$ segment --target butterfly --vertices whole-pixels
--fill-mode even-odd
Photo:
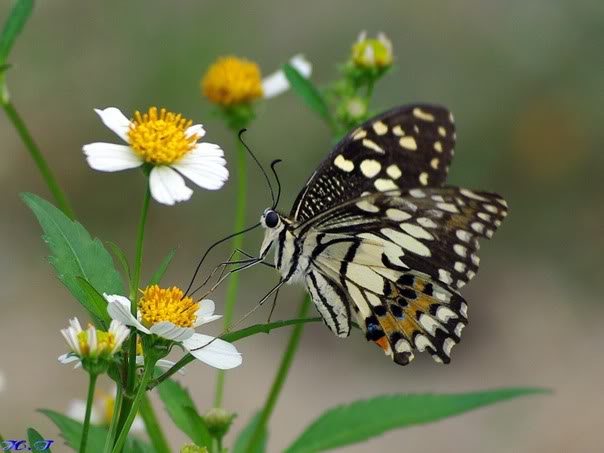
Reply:
[[[259,221],[266,230],[260,253],[262,259],[273,249],[275,267],[281,274],[280,284],[302,282],[325,323],[337,337],[348,337],[353,320],[360,326],[368,340],[375,342],[396,364],[407,365],[414,357],[414,351],[427,352],[439,363],[450,363],[452,346],[460,342],[462,330],[467,324],[467,303],[458,291],[475,276],[479,266],[479,238],[491,238],[507,214],[507,203],[497,194],[445,185],[456,139],[453,116],[446,108],[432,105],[417,104],[395,108],[366,122],[343,138],[310,177],[297,197],[289,216],[282,215],[273,208],[266,208]]]

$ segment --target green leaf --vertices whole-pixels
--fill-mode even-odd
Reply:
[[[46,446],[48,441],[51,439],[45,439],[39,432],[32,428],[29,428],[27,431],[28,441],[29,445],[33,451],[40,450],[44,449],[42,447]],[[49,448],[43,450],[52,453],[51,449]]]
[[[111,318],[108,314],[107,309],[107,302],[103,296],[96,291],[88,281],[80,277],[77,277],[77,281],[81,288],[87,296],[87,303],[83,304],[88,311],[97,319],[100,321],[103,328],[106,330],[111,322]]]
[[[252,451],[248,451],[248,445],[259,421],[260,413],[258,411],[250,420],[243,430],[239,434],[231,451],[231,453],[263,453],[266,451],[266,447],[268,436],[266,429],[262,432],[261,442],[259,442],[256,450]]]
[[[52,255],[48,258],[59,278],[72,294],[92,315],[96,316],[95,312],[91,311],[89,293],[80,285],[78,278],[85,279],[98,293],[123,294],[123,286],[120,274],[116,271],[111,257],[98,238],[92,239],[89,234],[81,224],[71,220],[58,209],[38,196],[26,193],[21,195],[24,201],[32,210],[37,218],[44,232],[43,239],[47,242]]]
[[[82,423],[52,410],[41,410],[39,411],[52,420],[59,430],[67,445],[77,451],[79,447],[83,427]],[[103,453],[105,441],[108,434],[108,430],[94,425],[90,425],[86,451],[88,453]],[[154,453],[153,448],[146,443],[134,437],[128,437],[122,453]]]
[[[10,12],[0,35],[0,63],[4,64],[15,42],[16,38],[23,28],[32,11],[34,3],[33,0],[17,0],[14,4]]]
[[[328,410],[311,424],[285,452],[296,453],[316,452],[340,447],[363,441],[393,429],[428,423],[481,407],[521,396],[549,392],[545,389],[533,388],[510,388],[488,391],[453,394],[408,394],[381,396],[368,400],[362,400]]]
[[[314,318],[291,319],[289,320],[272,322],[268,324],[258,324],[233,332],[227,333],[220,338],[231,343],[259,333],[268,333],[272,330],[292,325],[318,322],[322,320],[319,316]]]
[[[287,79],[293,91],[298,94],[310,109],[317,113],[326,121],[331,124],[332,120],[326,103],[321,94],[311,81],[300,74],[294,67],[289,64],[284,64],[282,68]]]
[[[201,447],[210,447],[212,444],[212,439],[206,426],[204,421],[198,413],[194,403],[188,391],[178,383],[172,380],[167,380],[158,387],[160,397],[164,404],[169,415],[176,426],[182,431],[197,445]]]
[[[164,274],[171,262],[176,252],[176,248],[173,248],[168,254],[162,261],[159,267],[154,274],[149,282],[149,285],[159,284]]]
[[[110,241],[105,242],[109,247],[114,256],[117,258],[127,278],[128,285],[131,286],[131,276],[129,264],[126,256],[123,250],[116,244]]]

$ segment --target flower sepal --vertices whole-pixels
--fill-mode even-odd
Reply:
[[[212,408],[202,417],[211,436],[217,439],[223,438],[228,432],[236,415],[221,408]]]
[[[107,373],[113,361],[113,358],[106,358],[101,356],[96,358],[86,357],[82,357],[82,368],[89,374],[94,376],[98,376]]]
[[[230,106],[221,107],[217,110],[218,114],[232,131],[238,132],[242,129],[248,128],[249,126],[254,120],[256,118],[255,105],[251,103],[245,103],[243,104],[238,104]]]

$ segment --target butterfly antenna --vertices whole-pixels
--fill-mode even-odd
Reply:
[[[270,166],[277,183],[277,187],[278,187],[276,200],[273,205],[272,210],[276,208],[279,202],[281,193],[281,185],[278,174],[275,168],[277,164],[278,164],[283,161],[281,159],[277,159],[272,162]]]
[[[247,129],[241,129],[238,135],[240,141],[249,153],[260,169],[266,180],[271,193],[271,197],[273,205],[275,205],[275,197],[273,188],[269,178],[266,172],[261,164],[254,154],[245,142],[242,137],[243,133],[247,131]]]
[[[248,232],[262,225],[260,223],[256,223],[256,224],[252,226],[238,232],[229,235],[217,241],[210,246],[206,251],[200,260],[191,279],[189,286],[185,292],[185,296],[188,294],[192,287],[202,265],[205,259],[213,248],[237,236]]]

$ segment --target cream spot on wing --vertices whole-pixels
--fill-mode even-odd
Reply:
[[[461,240],[465,242],[468,242],[471,238],[472,237],[471,233],[468,232],[464,230],[458,229],[456,232],[456,236]]]
[[[469,198],[475,199],[481,201],[487,201],[487,199],[477,194],[470,190],[466,189],[460,189],[460,193],[465,196]]]
[[[438,170],[439,163],[439,159],[437,158],[433,158],[430,163],[431,167],[436,170],[437,168]]]
[[[335,166],[346,172],[350,172],[354,169],[354,165],[353,161],[345,159],[343,155],[341,154],[335,158],[334,163]]]
[[[431,317],[425,314],[421,314],[420,317],[419,322],[422,327],[429,333],[433,336],[436,334],[436,330],[440,327],[439,323],[436,321]]]
[[[484,208],[488,211],[495,214],[498,213],[498,209],[493,205],[489,204],[483,204]]]
[[[400,146],[406,149],[411,150],[417,150],[417,144],[415,138],[410,136],[403,136],[399,141]]]
[[[369,159],[361,161],[360,168],[364,176],[368,178],[372,178],[380,172],[381,168],[381,164],[377,160]]]
[[[358,130],[354,132],[352,136],[353,140],[359,140],[366,137],[367,135],[367,131],[360,129],[358,129]]]
[[[460,244],[454,244],[453,248],[456,254],[457,254],[462,257],[466,257],[467,253],[467,248],[464,246]]]
[[[455,329],[454,333],[459,337],[461,336],[461,333],[465,326],[462,322],[458,323]]]
[[[430,257],[431,255],[430,249],[422,243],[413,237],[407,234],[388,228],[383,228],[381,231],[384,235],[397,245],[418,255],[423,256]]]
[[[400,125],[395,125],[393,129],[393,134],[397,136],[401,136],[405,135],[405,133],[403,129],[402,129]]]
[[[490,215],[482,212],[477,213],[477,215],[480,219],[481,219],[487,222],[490,222],[491,218]]]
[[[437,319],[445,323],[450,319],[453,318],[458,318],[457,314],[447,307],[445,306],[441,306],[436,310],[436,315]]]
[[[398,179],[402,174],[402,173],[400,169],[397,165],[393,164],[389,166],[388,166],[386,171],[388,175],[389,176],[394,179]]]
[[[479,222],[474,222],[471,224],[471,228],[475,231],[479,233],[482,233],[484,230],[484,224],[483,224]]]
[[[372,125],[373,129],[377,135],[383,135],[387,133],[388,129],[387,125],[380,121],[377,121]]]
[[[426,194],[420,189],[413,189],[409,191],[409,193],[410,195],[415,198],[422,198],[426,197]]]
[[[363,139],[363,142],[362,142],[364,146],[370,149],[380,153],[384,153],[384,150],[378,145],[373,141],[369,139]]]
[[[443,148],[441,143],[440,141],[436,141],[433,146],[436,151],[440,153],[444,152],[443,151]]]
[[[441,210],[453,213],[457,213],[459,212],[457,207],[454,204],[450,203],[437,203],[437,208],[441,209]]]
[[[471,255],[471,260],[474,265],[478,266],[480,262],[480,257],[474,254]]]
[[[448,284],[452,283],[452,280],[450,272],[443,269],[439,269],[438,271],[439,275],[439,280],[446,284]]]
[[[366,200],[356,202],[356,206],[360,209],[366,212],[374,213],[379,212],[379,208],[373,204]]]
[[[447,356],[450,356],[452,348],[456,343],[455,342],[452,338],[446,338],[443,344],[443,350]]]
[[[401,339],[396,342],[395,346],[395,350],[400,353],[405,352],[411,352],[411,347],[410,343],[406,340],[405,339]]]
[[[406,212],[398,209],[391,208],[386,211],[386,213],[387,217],[392,220],[395,221],[404,221],[409,219],[413,217],[412,216]]]
[[[461,262],[455,262],[454,268],[457,272],[462,273],[465,271],[466,267],[465,263]]]
[[[426,186],[428,183],[429,176],[427,172],[422,172],[419,177],[419,182],[420,180],[421,185]]]
[[[435,350],[436,349],[432,343],[425,335],[420,334],[415,336],[415,345],[418,350],[423,352],[426,348],[426,347],[430,347]]]
[[[446,137],[446,129],[444,127],[440,126],[438,128],[438,132],[440,136],[445,137]]]
[[[439,202],[445,202],[444,198],[440,195],[434,195],[430,198],[432,198],[432,200]]]
[[[426,112],[420,108],[417,107],[413,109],[413,115],[417,118],[426,121],[433,122],[435,118],[434,117],[433,115],[427,112]]]
[[[420,225],[426,228],[437,228],[438,225],[431,219],[425,217],[421,217],[416,220]]]
[[[434,240],[433,236],[423,228],[417,225],[406,223],[402,223],[400,226],[403,231],[416,238],[421,239]]]
[[[397,189],[399,187],[390,179],[379,178],[375,180],[374,185],[378,190],[383,192],[386,191]]]
[[[471,280],[476,275],[475,272],[470,270],[471,271],[468,271],[466,275],[468,280]]]
[[[467,318],[467,304],[464,302],[462,302],[460,308],[460,312],[463,316]]]
[[[452,113],[449,113],[449,121],[452,123],[454,123],[454,117]]]

